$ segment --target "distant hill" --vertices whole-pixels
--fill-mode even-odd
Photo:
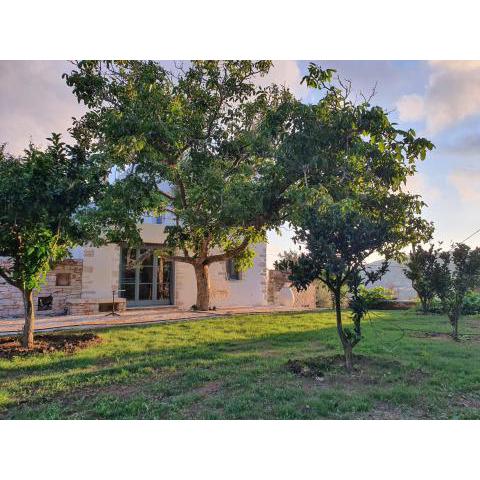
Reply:
[[[389,271],[383,276],[381,280],[370,285],[367,287],[383,286],[381,287],[392,289],[397,296],[398,300],[408,300],[415,299],[417,295],[412,286],[411,281],[407,278],[403,272],[403,265],[395,261],[389,261]],[[369,264],[369,268],[377,268],[381,265],[382,261],[377,261]]]

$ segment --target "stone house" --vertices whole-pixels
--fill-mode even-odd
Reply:
[[[129,249],[116,244],[111,244],[97,248],[92,247],[78,248],[73,252],[73,258],[62,263],[49,273],[45,286],[36,294],[35,303],[38,314],[91,314],[111,310],[113,294],[117,309],[149,307],[172,306],[189,310],[196,301],[196,282],[193,268],[190,264],[165,261],[154,252],[163,245],[166,238],[165,227],[171,223],[167,216],[157,217],[147,217],[141,227],[143,246],[137,249]],[[232,261],[213,263],[210,268],[211,304],[216,307],[255,307],[278,303],[278,291],[288,283],[286,277],[278,272],[267,270],[267,244],[261,243],[254,246],[256,252],[253,267],[244,272],[236,271]],[[23,315],[23,304],[20,292],[0,280],[0,317]],[[315,294],[303,292],[295,292],[291,307],[315,307]]]

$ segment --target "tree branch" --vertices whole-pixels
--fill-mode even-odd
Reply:
[[[168,199],[172,201],[176,198],[174,196],[163,191],[162,190],[158,190],[159,193],[164,196]]]
[[[17,288],[19,288],[17,284],[7,275],[5,269],[4,271],[3,267],[0,267],[0,277],[2,277],[8,284]]]
[[[194,259],[189,257],[184,256],[180,256],[176,255],[178,256],[174,256],[164,257],[167,259],[173,261],[191,264],[193,265],[194,263]]]
[[[213,255],[207,258],[205,262],[208,265],[215,262],[227,260],[236,256],[248,247],[250,241],[249,237],[245,237],[240,245],[231,249],[226,251],[222,254]]]

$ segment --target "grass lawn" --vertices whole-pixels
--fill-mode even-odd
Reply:
[[[364,326],[365,337],[354,352],[363,357],[353,374],[348,374],[336,363],[323,372],[305,376],[292,373],[287,367],[287,361],[327,357],[341,353],[332,312],[241,316],[144,327],[128,327],[97,331],[103,342],[71,354],[59,352],[0,361],[0,418],[83,419],[288,419],[425,418],[480,418],[480,337],[463,337],[459,344],[443,336],[425,337],[410,330],[448,332],[449,326],[444,316],[420,316],[412,312],[374,312]],[[460,332],[480,333],[480,316],[461,318]]]

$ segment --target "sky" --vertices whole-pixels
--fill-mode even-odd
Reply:
[[[370,93],[375,85],[375,93],[372,103],[382,106],[402,128],[414,128],[418,135],[427,137],[437,146],[418,167],[418,172],[408,183],[409,190],[422,196],[427,205],[423,213],[425,218],[435,223],[434,240],[446,244],[462,241],[480,227],[480,61],[346,61],[312,60],[327,68],[334,68],[339,76],[351,81],[355,92]],[[81,115],[84,110],[61,78],[62,74],[72,69],[70,63],[61,61],[0,61],[0,143],[7,143],[7,151],[19,154],[31,141],[41,147],[52,131],[66,133],[73,117]],[[307,102],[314,102],[317,98],[315,92],[309,91],[300,82],[311,61],[276,61],[267,80],[286,85],[300,98]],[[290,229],[286,225],[281,228],[281,235],[270,232],[267,259],[269,269],[280,252],[293,247]],[[480,246],[480,233],[466,242],[472,246]]]

